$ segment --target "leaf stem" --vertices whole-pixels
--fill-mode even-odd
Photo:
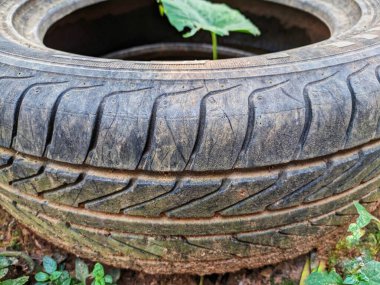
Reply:
[[[204,285],[204,276],[200,276],[200,280],[199,285]]]
[[[218,48],[217,35],[213,32],[211,32],[212,40],[212,44],[213,56],[213,60],[217,60],[218,58]]]

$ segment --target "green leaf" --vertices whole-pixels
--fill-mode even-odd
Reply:
[[[6,268],[13,265],[17,264],[18,260],[17,258],[10,257],[0,256],[0,269]]]
[[[11,279],[0,282],[0,285],[23,285],[27,283],[29,279],[29,277],[25,276],[21,276],[23,277],[20,277],[16,279]]]
[[[376,261],[371,261],[367,263],[366,263],[364,267],[360,270],[360,273],[364,275],[366,277],[368,284],[369,285],[379,285],[380,283],[380,262]]]
[[[89,276],[89,269],[87,265],[84,261],[80,259],[76,259],[75,266],[75,274],[76,278],[82,282],[84,284],[86,284],[86,280]]]
[[[356,208],[359,215],[359,216],[356,222],[359,227],[362,228],[366,227],[372,220],[376,221],[380,223],[380,221],[375,217],[368,212],[366,208],[359,203],[357,202],[354,203],[354,204]]]
[[[249,33],[255,36],[259,36],[261,31],[248,19],[237,10],[231,8],[225,4],[216,4],[203,0],[160,0],[159,3],[163,5],[164,11],[168,18],[170,23],[180,32],[184,32],[186,27],[191,30],[183,36],[186,37],[190,37],[196,34],[200,30],[205,30],[216,34],[220,36],[227,36],[231,32]]]
[[[58,280],[62,274],[62,272],[60,271],[57,271],[53,272],[50,276],[50,280],[53,281]]]
[[[358,245],[361,239],[365,234],[365,232],[364,228],[369,225],[372,220],[376,221],[378,225],[380,222],[377,218],[370,214],[365,207],[363,207],[360,203],[356,202],[354,204],[356,208],[359,215],[358,219],[357,217],[356,223],[352,223],[349,227],[348,231],[351,232],[351,235],[345,238],[349,247],[352,247]]]
[[[40,282],[44,282],[49,280],[50,276],[49,274],[42,272],[38,272],[35,276],[36,281]]]
[[[62,271],[62,275],[60,276],[58,284],[61,285],[69,285],[71,284],[73,279],[71,277],[68,271]]]
[[[341,276],[334,271],[329,272],[331,273],[325,272],[315,272],[311,274],[308,278],[305,283],[307,285],[343,285],[343,280]]]
[[[348,246],[351,247],[356,245],[359,244],[359,243],[361,239],[365,234],[365,230],[364,230],[355,223],[351,224],[350,225],[348,231],[351,232],[351,235],[347,236],[346,239]]]
[[[67,278],[69,279],[65,279],[62,283],[61,281],[61,285],[70,285],[72,281],[72,278]]]
[[[7,268],[4,268],[0,269],[0,279],[4,278],[7,274],[9,271],[9,269]]]
[[[94,267],[92,272],[92,276],[96,279],[98,279],[103,278],[105,274],[103,266],[99,263],[96,263]]]
[[[48,256],[45,256],[43,259],[43,266],[46,272],[50,274],[51,274],[57,270],[57,264],[55,260]]]
[[[105,283],[112,284],[113,280],[113,279],[111,275],[107,275],[104,277]]]
[[[347,276],[343,283],[343,284],[348,285],[353,285],[357,284],[358,280],[357,276],[353,275],[349,275],[351,276]]]
[[[95,279],[95,285],[105,285],[105,281],[104,278],[98,278],[100,279]]]

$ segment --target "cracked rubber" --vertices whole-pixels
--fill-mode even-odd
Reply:
[[[0,205],[33,231],[61,247],[81,256],[116,266],[154,273],[190,273],[205,274],[238,270],[244,267],[252,268],[294,257],[319,247],[321,238],[331,238],[353,219],[355,213],[352,203],[358,200],[373,210],[378,206],[380,178],[380,33],[379,14],[380,2],[376,0],[318,1],[276,0],[281,3],[316,14],[330,25],[332,37],[327,41],[280,53],[240,59],[186,63],[144,63],[92,58],[55,51],[42,46],[41,39],[51,21],[82,7],[101,0],[25,1],[2,1],[0,8],[0,71]]]

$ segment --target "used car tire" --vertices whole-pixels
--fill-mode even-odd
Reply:
[[[86,57],[49,49],[42,44],[43,35],[51,24],[73,11],[102,0],[14,0],[2,2],[0,8],[0,87],[0,205],[22,223],[47,240],[80,256],[100,261],[110,265],[155,273],[213,273],[256,267],[294,257],[320,247],[354,217],[353,201],[359,201],[371,209],[377,208],[380,179],[380,47],[379,0],[312,1],[270,0],[312,13],[326,22],[333,33],[330,39],[309,46],[267,55],[218,61],[184,62],[136,62]]]

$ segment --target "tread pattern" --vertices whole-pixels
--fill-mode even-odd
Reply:
[[[131,170],[180,172],[184,170],[198,172],[219,170],[248,169],[286,163],[295,160],[303,160],[332,154],[338,151],[352,148],[378,138],[380,134],[380,114],[377,107],[380,103],[379,64],[375,58],[368,62],[342,65],[309,72],[280,75],[274,80],[264,78],[230,79],[228,83],[216,80],[181,82],[174,84],[157,81],[130,81],[127,86],[121,81],[90,80],[79,77],[73,79],[67,76],[40,73],[7,66],[0,67],[7,74],[0,78],[0,85],[10,92],[0,98],[0,146],[31,155],[79,165],[86,164],[98,167],[125,170]]]
[[[85,248],[95,249],[95,254],[102,252],[102,256],[112,256],[118,260],[127,257],[128,263],[144,260],[164,261],[181,263],[187,260],[187,262],[212,261],[247,258],[251,256],[261,255],[266,258],[280,254],[286,254],[290,250],[294,251],[295,245],[308,244],[317,244],[319,238],[324,237],[354,219],[355,213],[351,197],[346,198],[344,204],[334,211],[326,214],[322,208],[321,215],[310,219],[302,217],[303,221],[273,229],[233,234],[197,236],[192,235],[188,236],[154,236],[125,233],[118,231],[107,231],[95,229],[86,225],[79,225],[82,221],[78,219],[74,222],[65,223],[51,216],[51,212],[46,208],[46,212],[41,212],[36,208],[25,207],[22,202],[13,207],[11,201],[7,202],[7,197],[0,203],[17,217],[28,221],[39,232],[48,233],[52,236],[59,235],[62,240],[71,242]],[[380,190],[366,191],[370,194],[364,195],[361,202],[366,204],[370,209],[377,208]],[[2,190],[0,195],[5,195]],[[56,212],[54,216],[60,216]]]
[[[380,172],[380,142],[375,142],[348,152],[339,153],[331,157],[299,164],[293,163],[269,170],[263,169],[256,171],[198,175],[187,174],[183,175],[150,176],[144,172],[114,173],[91,168],[85,169],[30,157],[1,149],[0,182],[16,188],[23,193],[44,198],[55,203],[88,209],[102,212],[144,217],[159,217],[163,215],[172,218],[211,218],[215,216],[238,216],[257,213],[267,210],[281,210],[317,201],[346,192],[378,176]]]

